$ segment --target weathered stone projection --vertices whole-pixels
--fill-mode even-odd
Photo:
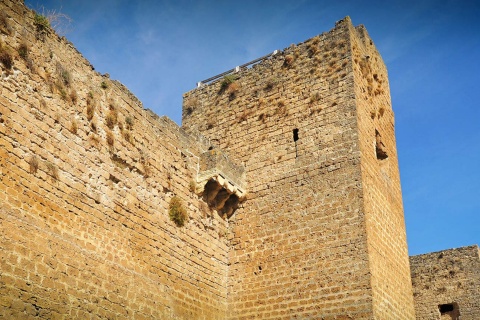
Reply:
[[[200,155],[200,167],[196,183],[196,193],[202,196],[206,203],[211,207],[217,210],[223,216],[229,218],[239,206],[239,203],[245,199],[244,173],[244,167],[232,164],[224,153],[216,149],[212,149]]]
[[[203,195],[203,198],[210,207],[214,208],[228,218],[231,216],[238,207],[241,200],[244,200],[244,192],[240,190],[232,184],[227,181],[221,175],[211,176],[204,186],[197,190],[197,194]]]

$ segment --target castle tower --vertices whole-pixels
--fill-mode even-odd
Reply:
[[[414,319],[414,310],[394,130],[394,120],[385,65],[363,26],[353,27],[348,17],[337,23],[331,31],[239,68],[227,76],[203,84],[184,95],[183,126],[187,131],[200,131],[246,167],[247,198],[228,220],[230,231],[228,293],[229,319]]]

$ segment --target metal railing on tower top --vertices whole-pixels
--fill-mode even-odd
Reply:
[[[198,88],[204,85],[212,83],[221,78],[229,74],[238,72],[244,68],[250,67],[271,57],[279,53],[281,51],[277,50],[276,50],[271,53],[241,65],[229,70],[217,75],[204,80],[199,82],[197,82],[197,88]]]

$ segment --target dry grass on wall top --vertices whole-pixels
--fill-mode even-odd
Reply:
[[[170,200],[169,209],[169,216],[172,221],[179,227],[183,226],[188,219],[188,215],[186,210],[180,198],[176,196],[175,196]]]

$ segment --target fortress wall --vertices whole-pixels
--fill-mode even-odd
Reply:
[[[364,187],[364,202],[367,227],[368,247],[372,277],[372,282],[375,317],[379,319],[414,319],[414,308],[410,274],[401,189],[395,138],[394,121],[394,116],[391,104],[387,70],[380,55],[364,27],[351,28],[352,40],[353,65],[359,136],[359,142],[361,153],[362,183]]]
[[[188,135],[169,119],[153,115],[121,84],[97,73],[69,42],[52,33],[44,35],[37,33],[34,23],[34,14],[17,1],[1,1],[0,11],[6,13],[8,26],[3,26],[0,37],[4,49],[10,51],[14,59],[11,70],[1,63],[0,100],[0,266],[0,316],[9,319],[105,318],[126,319],[160,318],[165,319],[224,319],[226,310],[228,245],[226,238],[226,222],[209,211],[191,190],[198,170],[199,155],[208,149],[208,140]],[[181,198],[190,218],[184,227],[177,227],[169,218],[167,206],[174,195]],[[28,47],[28,55],[23,59],[17,51],[22,42]]]
[[[480,254],[478,246],[471,246],[414,256],[410,257],[410,261],[416,314],[417,319],[457,319],[458,315],[463,320],[472,320],[480,318]],[[454,308],[450,310],[449,305]]]
[[[229,220],[231,242],[228,297],[231,319],[307,319],[312,318],[333,319],[371,319],[373,314],[371,279],[367,245],[360,164],[360,154],[350,37],[351,21],[347,18],[336,25],[334,29],[298,45],[294,45],[275,56],[233,75],[238,79],[229,85],[224,80],[190,91],[184,95],[183,126],[187,130],[198,130],[208,137],[217,139],[217,144],[246,167],[247,190],[248,194],[246,202]]]

